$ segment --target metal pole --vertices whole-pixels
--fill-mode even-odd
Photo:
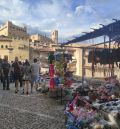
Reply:
[[[109,75],[111,76],[111,66],[110,59],[111,61],[110,56],[111,43],[111,37],[109,35],[109,73],[110,71]]]
[[[84,69],[85,71],[84,64],[84,48],[82,48],[82,85],[84,88],[84,71],[85,73]]]
[[[104,48],[105,50],[105,45],[106,39],[106,35],[104,35]],[[104,78],[106,75],[105,64],[104,67]]]
[[[93,47],[92,54],[92,77],[94,77],[95,68],[94,67],[94,49]]]
[[[29,55],[29,62],[30,60],[30,40],[29,43],[29,47],[28,45],[29,49],[28,47]]]
[[[106,35],[104,35],[104,49],[105,47],[106,39]]]

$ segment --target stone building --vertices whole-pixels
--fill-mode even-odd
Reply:
[[[44,45],[48,45],[53,43],[55,42],[51,41],[53,40],[48,37],[40,34],[34,34],[30,36],[30,40],[32,44],[33,43],[34,46]]]
[[[5,36],[1,35],[3,36],[0,36],[0,58],[1,58],[7,57],[8,59],[9,61],[10,59],[10,53],[13,49],[12,43],[12,39],[8,38],[10,37]]]
[[[10,37],[1,35],[0,38],[0,56],[2,59],[6,56],[8,59],[8,61],[14,61],[15,57],[18,56],[19,60],[24,61],[25,59],[29,59],[29,47],[26,42],[26,41],[15,39],[11,39]]]
[[[28,36],[26,27],[20,27],[16,25],[9,21],[6,23],[6,24],[0,27],[0,35],[3,35],[8,36],[12,38],[14,37],[15,38],[21,38],[25,40],[26,39],[27,41]]]
[[[29,59],[29,37],[27,33],[27,29],[25,27],[23,28],[15,25],[11,22],[9,20],[6,24],[0,27],[0,50],[1,48],[0,53],[1,57],[4,58],[4,56],[8,56],[8,60],[11,61],[13,61],[16,55],[17,57],[18,55],[19,60],[24,61],[25,59]]]

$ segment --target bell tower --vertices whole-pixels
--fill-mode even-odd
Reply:
[[[58,42],[58,30],[54,30],[53,32],[52,30],[51,37],[52,41],[53,39],[53,42],[57,44]]]

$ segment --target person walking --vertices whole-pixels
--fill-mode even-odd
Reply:
[[[14,74],[15,88],[15,93],[18,93],[19,79],[20,81],[21,71],[20,66],[18,61],[18,57],[15,57],[15,60],[13,64],[12,65]]]
[[[30,65],[27,59],[23,65],[23,78],[24,84],[23,91],[23,95],[24,93],[29,94],[29,85],[31,74],[30,75],[31,69]]]
[[[19,79],[20,87],[24,86],[23,85],[23,81],[22,83],[23,79],[22,81],[24,70],[23,69],[23,65],[21,61],[17,62],[19,63],[20,70],[20,74]]]
[[[0,84],[1,86],[2,78],[2,59],[0,57]]]
[[[3,61],[2,65],[1,69],[2,67],[2,74],[3,86],[3,90],[6,90],[4,89],[9,90],[10,90],[9,85],[9,76],[10,68],[10,64],[8,62],[8,57],[5,57]]]
[[[35,82],[35,87],[37,91],[38,86],[39,76],[41,68],[40,69],[40,64],[38,63],[36,57],[33,61],[35,62],[31,64],[31,94],[33,91],[33,86]]]

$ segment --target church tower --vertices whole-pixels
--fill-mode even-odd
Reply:
[[[58,30],[54,30],[51,35],[51,40],[52,38],[53,42],[57,44],[58,42]]]

